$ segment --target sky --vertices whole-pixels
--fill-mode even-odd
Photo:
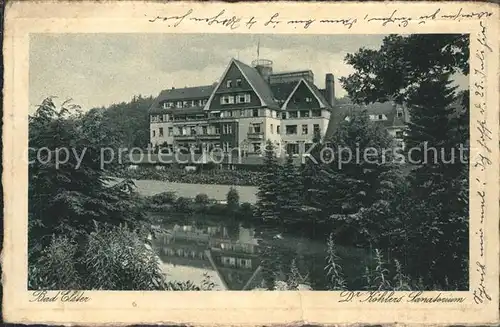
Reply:
[[[323,88],[325,73],[333,73],[336,78],[348,75],[353,72],[352,67],[344,63],[345,54],[356,52],[360,47],[379,49],[384,35],[303,35],[206,34],[100,34],[32,34],[30,42],[30,112],[48,96],[56,96],[63,101],[71,97],[73,103],[82,106],[83,110],[131,100],[134,95],[157,96],[162,89],[177,88],[211,84],[218,81],[231,59],[235,58],[248,64],[257,57],[257,45],[260,41],[260,59],[272,59],[274,72],[311,69],[314,73],[316,86]],[[343,97],[346,93],[336,80],[336,97]]]

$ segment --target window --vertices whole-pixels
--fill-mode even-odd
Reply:
[[[260,123],[256,123],[251,125],[251,130],[250,128],[251,133],[261,133],[261,125]]]
[[[378,115],[378,120],[382,120],[383,119],[383,115]]]
[[[196,132],[196,128],[195,126],[191,126],[190,129],[190,135],[194,135],[198,134]]]
[[[228,152],[230,148],[230,146],[229,142],[223,142],[222,147],[222,148],[224,152]]]
[[[159,137],[162,137],[163,135],[163,128],[159,128]]]
[[[277,116],[277,111],[273,110],[271,110],[271,116],[272,118],[276,118]]]
[[[404,137],[403,132],[404,131],[396,131],[395,136],[398,138],[402,138]]]
[[[231,88],[232,86],[232,80],[227,80],[226,82],[226,86],[227,88]]]
[[[259,115],[258,109],[253,109],[252,112],[252,117],[258,117]]]
[[[312,117],[320,117],[321,115],[321,110],[312,110]]]
[[[283,119],[287,119],[287,113],[286,112],[282,112],[282,116],[281,114],[282,118]]]
[[[168,107],[166,102],[163,103],[163,108],[165,109],[169,108]]]
[[[272,124],[270,124],[270,129],[272,135],[274,132],[274,125]]]
[[[252,143],[253,151],[253,152],[257,153],[260,152],[261,148],[261,144],[259,143]]]
[[[302,135],[307,135],[308,133],[308,125],[302,125]]]
[[[305,118],[306,118],[310,117],[309,112],[308,110],[302,110],[304,111],[300,111],[300,117]]]
[[[234,102],[234,96],[225,95],[220,98],[220,103],[223,104],[233,104]]]
[[[155,137],[156,135],[154,134],[156,134],[154,129],[152,132],[152,136]]]
[[[297,118],[298,116],[298,112],[296,111],[290,111],[289,114],[289,118]]]
[[[242,81],[239,77],[237,80],[236,78],[236,87],[241,87],[242,85]]]
[[[202,134],[205,135],[208,133],[208,127],[206,126],[202,126]]]
[[[305,100],[307,103],[311,103],[312,102],[312,98],[310,97],[306,97]]]
[[[297,125],[286,125],[286,134],[289,135],[297,134]]]
[[[203,104],[203,100],[198,100],[198,106],[202,106]]]
[[[277,134],[280,134],[280,125],[278,125],[277,128]]]
[[[403,111],[400,109],[398,109],[397,112],[397,116],[398,118],[402,118],[403,116]]]
[[[298,144],[294,144],[288,143],[286,147],[286,152],[289,153],[294,154],[298,154],[299,152],[299,148]]]
[[[231,134],[232,132],[232,125],[230,124],[223,124],[223,134]]]
[[[320,128],[319,124],[315,124],[314,123],[313,128],[314,133],[318,133],[320,132]]]
[[[168,136],[172,136],[173,134],[173,127],[169,127],[168,130]]]
[[[182,102],[181,101],[177,101],[176,106],[178,108],[182,108]]]
[[[243,109],[241,110],[240,111],[240,117],[245,117],[245,110]]]
[[[182,104],[183,107],[188,107],[191,105],[188,105],[188,101],[183,101]]]

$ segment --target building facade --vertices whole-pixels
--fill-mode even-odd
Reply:
[[[270,140],[278,149],[284,149],[283,153],[298,154],[307,150],[313,143],[316,137],[323,138],[332,127],[332,115],[341,113],[335,102],[335,86],[334,77],[331,73],[325,75],[325,89],[321,90],[315,85],[313,72],[308,70],[274,73],[271,61],[262,59],[253,61],[251,66],[232,58],[218,82],[212,85],[165,90],[160,93],[150,109],[150,138],[152,147],[160,146],[172,149],[202,149],[210,151],[215,148],[222,152],[236,151],[244,156],[261,155],[266,142]],[[399,127],[387,126],[394,135],[399,135]]]

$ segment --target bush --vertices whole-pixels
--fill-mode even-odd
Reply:
[[[201,194],[197,194],[195,198],[195,203],[199,204],[206,205],[210,202],[208,195],[203,193],[199,193]]]
[[[125,227],[106,227],[96,226],[96,229],[78,242],[65,236],[55,237],[36,262],[30,265],[29,274],[29,289],[70,289],[79,290],[83,289],[102,290],[165,290],[165,282],[163,274],[155,253],[145,245],[143,240],[138,233],[129,230]]]
[[[236,210],[239,206],[239,198],[240,198],[237,190],[233,187],[232,186],[226,196],[227,200],[227,204],[229,209],[232,210]]]
[[[192,202],[191,199],[184,197],[179,197],[176,201],[174,206],[177,211],[182,212],[190,212],[192,208],[191,207]]]
[[[160,205],[167,204],[174,204],[176,201],[177,197],[175,192],[163,192],[158,194],[157,194],[150,197],[151,202],[154,204]]]
[[[249,218],[253,217],[253,209],[254,211],[252,204],[245,202],[246,203],[242,203],[240,207],[240,212],[241,216],[246,217],[244,218]]]

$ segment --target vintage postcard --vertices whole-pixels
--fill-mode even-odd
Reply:
[[[5,240],[2,254],[5,320],[9,322],[93,325],[108,324],[270,325],[411,324],[439,325],[499,323],[499,7],[476,2],[360,3],[84,2],[9,2],[6,9],[4,44],[4,148]]]

